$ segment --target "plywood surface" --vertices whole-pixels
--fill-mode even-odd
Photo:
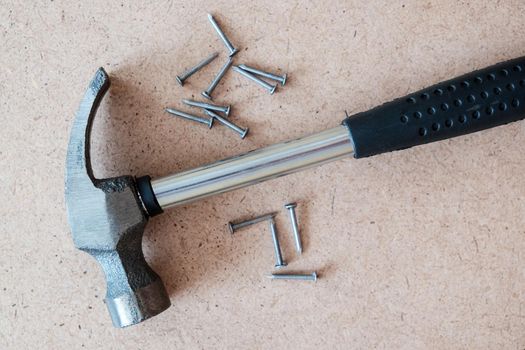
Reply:
[[[523,349],[525,345],[525,154],[525,124],[521,122],[472,135],[362,160],[349,159],[177,208],[151,220],[143,240],[146,257],[165,282],[173,304],[165,313],[134,327],[114,330],[104,305],[105,281],[96,261],[73,247],[64,206],[64,163],[70,128],[84,90],[98,66],[106,67],[113,84],[98,113],[93,132],[93,162],[98,178],[125,174],[161,176],[337,125],[347,113],[356,113],[447,78],[525,54],[524,1],[291,1],[87,2],[7,0],[0,5],[0,186],[3,199],[0,204],[0,349],[123,349],[446,349]],[[206,128],[169,117],[162,111],[165,106],[181,107],[180,99],[199,95],[227,55],[207,20],[206,12],[214,13],[240,51],[235,61],[290,74],[288,84],[272,96],[230,71],[216,91],[216,101],[233,104],[232,120],[251,128],[251,134],[243,141],[226,128]],[[316,283],[281,283],[264,278],[274,267],[271,240],[266,226],[256,226],[233,237],[226,232],[228,220],[279,210],[278,225],[290,271],[317,270],[322,278]],[[216,49],[222,56],[183,88],[177,86],[175,75]],[[296,256],[284,203],[294,200],[300,203],[297,210],[305,243],[304,255]]]

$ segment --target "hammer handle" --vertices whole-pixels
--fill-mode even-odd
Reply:
[[[521,57],[463,75],[457,78],[440,83],[377,107],[371,110],[348,117],[343,122],[349,129],[354,148],[354,157],[359,158],[404,149],[414,146],[450,138],[494,127],[523,119],[525,115],[525,57]]]
[[[145,205],[151,216],[164,209],[264,181],[353,154],[358,158],[401,149],[466,134],[519,120],[525,117],[525,57],[506,62],[444,82],[348,118],[336,128],[294,140],[274,145],[194,169],[152,180],[146,179],[144,187],[139,182],[139,188],[147,189],[147,193],[141,193],[141,198],[151,198],[151,206]]]

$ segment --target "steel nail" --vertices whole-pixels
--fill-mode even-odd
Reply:
[[[243,128],[238,126],[225,118],[222,117],[216,113],[212,111],[205,109],[205,113],[213,119],[217,119],[220,123],[228,127],[238,133],[241,137],[243,140],[248,133],[249,129],[247,128]]]
[[[275,267],[280,268],[286,266],[287,264],[283,259],[280,244],[278,238],[277,231],[274,219],[273,218],[269,219],[270,223],[270,228],[272,236],[276,261]]]
[[[310,274],[272,274],[267,276],[272,279],[285,280],[303,280],[316,281],[317,279],[317,274],[318,273],[314,272]]]
[[[180,117],[184,119],[190,120],[207,125],[210,129],[212,127],[213,123],[213,118],[204,118],[189,114],[182,111],[171,108],[166,108],[165,111],[173,115]]]
[[[276,85],[272,85],[250,73],[237,66],[233,66],[233,69],[237,72],[249,79],[258,84],[264,88],[269,91],[270,94],[273,94],[277,86]]]
[[[296,247],[296,251],[300,254],[302,253],[302,247],[300,235],[298,226],[297,217],[295,211],[295,209],[297,205],[296,203],[289,203],[285,205],[285,208],[288,209],[292,226],[294,237]]]
[[[285,74],[281,76],[277,75],[257,69],[240,63],[239,67],[245,71],[273,80],[280,82],[280,83],[283,87],[286,83],[287,75]]]
[[[222,106],[203,102],[185,99],[183,99],[182,102],[187,105],[204,109],[216,111],[221,112],[228,116],[230,112],[230,105],[226,106]]]
[[[208,18],[210,22],[221,39],[229,51],[229,56],[231,57],[237,53],[238,49],[234,47],[221,29],[211,14],[208,14]]]
[[[270,214],[266,214],[247,220],[236,223],[230,222],[228,223],[228,227],[231,234],[240,229],[257,223],[271,219],[277,215],[277,213],[268,213]]]
[[[218,56],[218,52],[216,52],[211,54],[211,55],[204,59],[195,66],[189,69],[179,76],[175,76],[178,83],[182,86],[183,86],[185,80],[200,70],[211,62]]]
[[[223,65],[219,71],[206,90],[201,93],[201,95],[210,100],[212,100],[211,94],[227,71],[230,66],[231,66],[233,59],[230,57],[227,62]]]

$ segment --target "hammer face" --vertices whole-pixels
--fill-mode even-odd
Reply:
[[[68,217],[76,247],[92,255],[102,266],[107,282],[107,291],[105,300],[115,327],[124,327],[138,323],[163,311],[170,306],[170,300],[160,278],[146,263],[142,250],[142,237],[148,217],[142,206],[133,177],[125,176],[101,180],[95,178],[91,168],[89,146],[90,131],[97,108],[102,98],[109,87],[109,78],[103,69],[99,69],[92,80],[85,94],[75,118],[71,133],[66,160],[66,187],[65,192]]]

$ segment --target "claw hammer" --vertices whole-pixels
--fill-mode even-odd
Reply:
[[[322,132],[264,148],[176,174],[159,178],[124,176],[99,180],[93,176],[90,159],[90,133],[97,107],[110,85],[109,77],[102,68],[97,71],[82,100],[72,127],[66,159],[65,194],[68,217],[75,246],[93,256],[101,264],[107,283],[105,301],[115,327],[134,325],[158,314],[170,307],[170,299],[160,278],[146,263],[141,247],[144,228],[149,218],[162,213],[165,209],[288,174],[296,171],[351,155],[355,158],[361,158],[450,138],[506,124],[525,118],[525,57],[508,61],[446,81],[344,119],[340,125]]]

